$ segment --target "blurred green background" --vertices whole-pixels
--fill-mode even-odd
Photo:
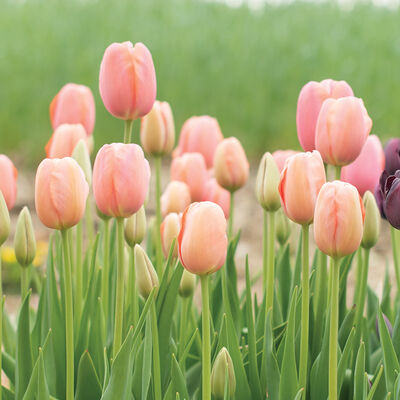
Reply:
[[[241,139],[250,155],[256,156],[267,150],[292,147],[299,148],[295,126],[296,103],[299,90],[306,81],[328,78],[345,79],[350,83],[356,95],[363,98],[374,123],[373,132],[384,138],[398,136],[400,121],[400,11],[364,3],[344,8],[335,3],[299,3],[276,6],[268,5],[258,10],[251,10],[247,6],[231,7],[219,3],[191,0],[0,0],[0,153],[8,153],[28,164],[37,163],[44,155],[43,148],[51,133],[48,112],[49,103],[64,83],[71,82],[86,84],[93,90],[96,101],[97,120],[94,134],[97,149],[103,142],[121,141],[124,124],[107,113],[100,99],[98,88],[98,70],[104,50],[112,41],[143,41],[152,52],[157,74],[159,99],[169,101],[173,108],[178,133],[184,120],[192,115],[209,114],[218,118],[225,136],[235,135]]]

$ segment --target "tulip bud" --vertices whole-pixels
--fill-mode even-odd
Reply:
[[[364,222],[363,235],[361,245],[363,248],[370,249],[375,245],[378,240],[380,232],[380,213],[373,194],[369,191],[366,191],[363,197],[363,201],[365,210],[365,218]]]
[[[28,267],[33,261],[36,255],[36,241],[31,216],[29,211],[27,207],[24,207],[20,213],[17,220],[15,237],[14,240],[14,249],[16,258],[19,264],[23,267]]]
[[[8,209],[3,195],[1,191],[0,192],[0,246],[6,241],[9,235],[10,229],[10,218]]]
[[[6,155],[0,154],[0,193],[1,191],[9,211],[14,207],[17,195],[17,181],[18,173],[12,162]]]
[[[284,213],[282,209],[277,210],[276,229],[276,235],[278,242],[282,245],[284,245],[287,241],[289,237],[291,232],[290,227],[290,222],[289,220]]]
[[[87,146],[83,140],[80,140],[75,147],[72,154],[72,158],[76,160],[83,171],[86,179],[90,187],[92,180],[92,170],[90,158]]]
[[[233,398],[236,388],[236,381],[234,368],[232,360],[227,349],[224,346],[219,352],[216,357],[212,370],[211,377],[211,390],[213,395],[217,398],[224,398],[225,387],[226,379],[228,379],[229,396]]]
[[[125,239],[128,245],[133,248],[136,244],[140,244],[144,239],[146,233],[146,229],[147,225],[146,222],[146,218],[144,206],[142,206],[139,211],[134,214],[130,217],[126,219],[125,227],[124,232]]]
[[[161,205],[162,213],[163,217],[172,212],[179,213],[183,212],[187,206],[191,203],[191,198],[190,189],[188,185],[184,182],[178,181],[171,181],[167,186],[164,192],[161,197]]]
[[[389,140],[386,144],[384,149],[385,157],[385,169],[389,175],[393,175],[396,171],[400,169],[400,138],[394,138]]]
[[[278,168],[271,153],[267,152],[262,157],[258,171],[256,181],[256,196],[259,203],[266,211],[277,211],[281,206],[280,197],[278,188],[280,180],[280,173]]]
[[[184,269],[181,279],[180,285],[179,288],[179,292],[180,296],[184,298],[188,297],[192,295],[195,289],[196,285],[196,276],[190,272],[188,270]]]
[[[165,218],[160,227],[161,233],[162,247],[164,255],[167,259],[172,245],[175,239],[175,243],[173,251],[173,258],[177,258],[178,254],[177,242],[177,238],[180,230],[181,223],[179,215],[176,213],[169,213]]]
[[[134,255],[136,276],[136,280],[139,292],[143,298],[147,299],[153,289],[159,287],[159,282],[157,274],[149,258],[146,253],[140,245],[136,244],[134,248]]]
[[[209,178],[205,185],[203,196],[203,201],[210,201],[215,203],[219,205],[222,209],[227,220],[230,214],[230,207],[231,193],[227,190],[221,187],[217,182],[215,178]]]

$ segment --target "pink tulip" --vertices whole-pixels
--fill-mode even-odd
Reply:
[[[93,95],[89,87],[72,83],[65,84],[53,99],[50,105],[50,118],[53,130],[56,130],[57,127],[63,124],[82,124],[88,136],[92,134],[95,122],[95,104]]]
[[[99,151],[96,157],[93,170],[93,190],[96,203],[99,210],[104,214],[113,217],[121,217],[125,218],[130,216],[138,211],[144,203],[148,190],[150,178],[150,169],[148,161],[145,159],[141,147],[135,144],[131,144],[114,143],[104,145]]]
[[[174,157],[179,156],[185,153],[198,152],[202,154],[206,162],[207,168],[212,168],[213,164],[215,151],[218,144],[224,139],[219,125],[216,119],[206,115],[202,116],[193,116],[186,121],[182,127],[178,146],[174,153]]]
[[[304,86],[301,91],[298,99],[296,120],[298,137],[301,145],[304,151],[311,151],[315,149],[315,142],[316,124],[321,107],[324,101],[329,98],[337,99],[342,97],[353,96],[353,91],[346,81],[335,81],[331,79],[327,79],[320,82],[311,81]]]
[[[162,102],[156,101],[153,106],[152,110],[147,115],[142,118],[141,122],[140,137],[142,146],[145,152],[154,156],[162,156],[171,152],[175,141],[175,130],[172,112],[170,105],[166,102]]]
[[[314,233],[315,241],[319,249],[326,254],[332,257],[337,258],[350,254],[357,250],[361,242],[363,233],[364,208],[363,203],[356,188],[351,184],[339,181],[325,183],[322,187],[318,196],[315,209],[314,226]]]
[[[164,219],[160,227],[162,247],[165,258],[168,258],[171,247],[174,240],[176,240],[172,256],[177,259],[178,255],[178,248],[177,239],[181,226],[181,218],[178,214],[173,212],[168,214]]]
[[[125,120],[133,120],[145,116],[152,109],[156,96],[156,80],[155,71],[151,54],[145,45],[141,43],[136,43],[134,47],[131,42],[124,42],[122,43],[113,43],[105,51],[100,68],[99,84],[100,94],[106,109],[115,117]]]
[[[184,182],[178,181],[171,181],[166,188],[161,198],[161,205],[162,213],[163,217],[170,213],[180,213],[184,211],[187,206],[191,203],[191,198],[190,189],[188,185]]]
[[[74,159],[69,157],[60,159],[44,159],[40,164],[37,170],[35,186],[35,202],[37,215],[43,224],[49,228],[62,230],[74,226],[82,219],[85,209],[89,188],[82,170]]]
[[[326,163],[337,166],[341,166],[349,164],[357,158],[361,151],[366,141],[372,126],[372,121],[368,115],[362,100],[354,97],[346,97],[338,99],[327,99],[323,104],[317,122],[315,144],[323,159]]]
[[[312,223],[313,219],[316,200],[320,189],[326,180],[324,167],[322,159],[317,150],[312,152],[300,153],[289,158],[281,175],[279,190],[283,209],[288,218],[299,224],[306,225]]]
[[[229,137],[231,138],[224,139],[217,147],[214,158],[214,169],[215,177],[219,185],[231,192],[235,191],[245,185],[247,181],[249,173],[249,164],[244,150],[239,140],[234,137]]]
[[[367,190],[373,192],[378,184],[380,176],[385,166],[385,155],[379,138],[374,135],[370,135],[365,143],[359,156],[350,164],[342,168],[341,173],[341,180],[353,184],[358,190],[362,197]]]
[[[171,180],[175,180],[185,182],[189,187],[192,201],[202,201],[204,188],[208,175],[205,162],[203,156],[199,153],[186,153],[181,156],[174,159],[171,164],[171,171],[170,169]]]
[[[217,182],[215,178],[209,178],[205,185],[205,189],[203,195],[203,201],[210,201],[215,203],[219,205],[222,209],[226,218],[229,219],[230,205],[230,197],[231,195],[229,191],[221,187]]]
[[[282,172],[283,169],[285,165],[286,160],[292,156],[299,153],[298,151],[290,150],[278,150],[271,154],[272,155],[277,165],[280,172]]]
[[[182,264],[189,272],[200,275],[210,274],[218,270],[224,263],[226,258],[228,241],[226,233],[226,220],[221,207],[214,203],[206,201],[192,204],[186,209],[182,217],[181,229],[178,238],[178,243],[179,257]]]
[[[0,154],[0,191],[1,191],[9,211],[14,207],[16,201],[17,193],[17,180],[18,174],[17,170],[12,162],[6,155]]]
[[[71,157],[74,150],[76,146],[81,139],[87,144],[87,139],[86,132],[84,128],[81,124],[63,124],[57,127],[49,141],[45,147],[47,158],[58,158]]]

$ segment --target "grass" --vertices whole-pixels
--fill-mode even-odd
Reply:
[[[44,155],[43,148],[51,133],[48,111],[50,101],[64,83],[72,81],[90,86],[96,96],[97,120],[94,134],[97,147],[106,142],[121,141],[124,125],[107,113],[100,99],[98,88],[98,71],[104,48],[113,41],[142,41],[151,49],[156,67],[158,83],[158,98],[169,101],[173,108],[178,132],[185,119],[195,114],[210,114],[218,118],[225,136],[239,136],[251,155],[258,155],[267,150],[288,147],[298,148],[295,123],[296,102],[299,90],[306,81],[328,78],[348,80],[358,97],[362,97],[374,122],[373,132],[384,138],[398,135],[400,102],[400,12],[363,4],[346,11],[331,3],[318,4],[298,3],[280,7],[268,6],[260,12],[254,12],[245,7],[229,8],[223,5],[192,0],[121,0],[115,1],[97,0],[0,0],[0,152],[10,152],[27,163],[37,163]]]

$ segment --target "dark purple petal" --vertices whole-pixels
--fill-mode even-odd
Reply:
[[[385,157],[385,169],[388,173],[390,175],[394,174],[394,172],[400,169],[400,138],[394,138],[389,140],[386,144],[384,149]]]
[[[386,198],[384,204],[384,211],[387,219],[391,225],[397,229],[400,229],[400,179],[393,176],[390,176],[387,180],[385,187],[386,193]]]
[[[382,218],[386,219],[386,217],[384,211],[384,196],[380,187],[380,184],[377,184],[375,188],[374,194],[375,196],[376,202],[380,212]]]

